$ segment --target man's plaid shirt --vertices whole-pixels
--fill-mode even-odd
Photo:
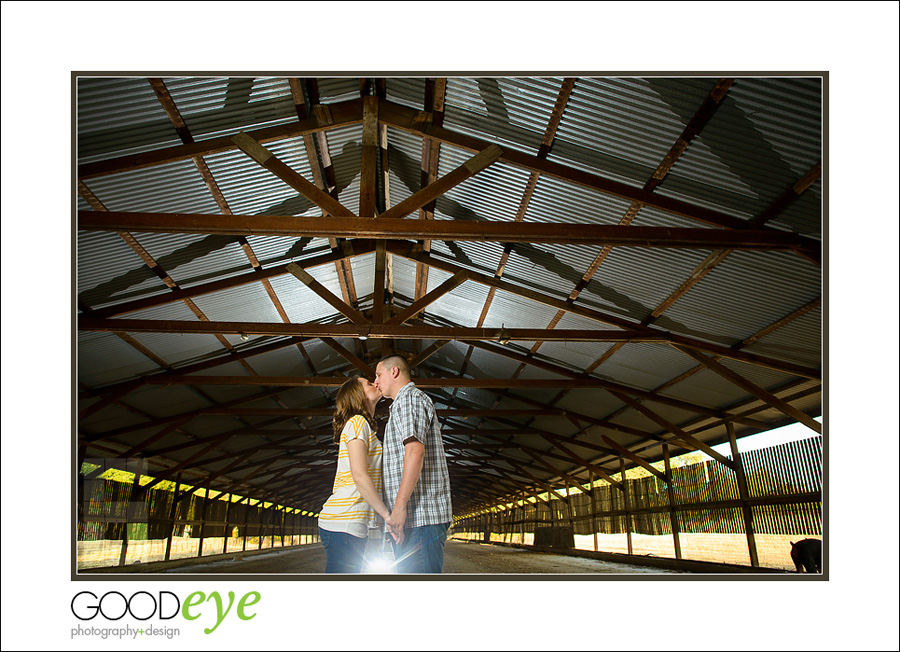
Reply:
[[[391,406],[383,446],[383,475],[386,507],[391,511],[402,479],[405,440],[413,436],[425,445],[422,472],[407,504],[407,514],[406,527],[415,527],[452,522],[449,475],[438,422],[431,399],[411,382],[403,386],[397,393]]]

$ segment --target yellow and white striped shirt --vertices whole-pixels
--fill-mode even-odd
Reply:
[[[367,537],[369,528],[376,528],[375,511],[361,496],[352,478],[347,442],[360,437],[367,445],[368,473],[378,494],[382,494],[382,445],[366,419],[360,415],[355,415],[348,420],[341,433],[336,473],[332,493],[320,512],[318,525],[323,529],[334,532],[343,532],[362,538]]]

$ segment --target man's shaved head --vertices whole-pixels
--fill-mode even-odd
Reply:
[[[398,354],[390,354],[385,356],[379,360],[378,364],[382,364],[387,368],[397,367],[402,375],[410,378],[410,368],[406,359],[402,356]]]
[[[384,396],[388,398],[394,398],[399,390],[405,385],[410,382],[410,368],[408,362],[402,355],[396,354],[392,354],[382,358],[376,365],[376,375],[374,383],[381,391]]]

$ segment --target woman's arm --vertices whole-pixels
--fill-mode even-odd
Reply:
[[[358,437],[347,442],[348,453],[352,477],[361,496],[385,521],[390,517],[390,513],[385,506],[368,473],[367,449],[366,442]]]

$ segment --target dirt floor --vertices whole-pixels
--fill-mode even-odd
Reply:
[[[483,574],[487,575],[508,574],[678,574],[675,571],[538,552],[518,548],[449,540],[445,549],[444,574]],[[223,560],[182,566],[158,571],[167,574],[243,574],[259,576],[270,574],[322,574],[325,566],[324,547],[314,544],[292,549],[277,549],[233,560]]]
[[[520,549],[449,541],[445,558],[445,571],[449,573],[477,574],[510,573],[660,573],[660,570],[560,555],[550,555]],[[268,537],[261,542],[249,539],[246,548],[255,554],[247,554],[239,561],[218,561],[163,571],[182,573],[319,573],[324,567],[324,550],[310,537],[287,537],[284,545],[301,547],[282,548],[280,538]],[[750,565],[746,536],[742,535],[681,533],[680,537],[683,559]],[[803,536],[756,535],[760,566],[793,571],[789,542],[799,540]],[[78,542],[78,569],[118,566],[121,549],[121,541]],[[632,554],[675,559],[673,540],[670,535],[657,537],[632,534]],[[162,561],[165,557],[165,540],[129,542],[125,565]],[[225,552],[241,555],[243,544],[242,539],[209,538],[203,541],[203,556],[220,555]],[[170,554],[170,560],[198,558],[199,539],[175,537]],[[627,553],[626,535],[598,535],[597,546],[603,552]],[[593,535],[576,535],[576,549],[594,550]],[[519,536],[493,535],[496,542],[521,543]]]

